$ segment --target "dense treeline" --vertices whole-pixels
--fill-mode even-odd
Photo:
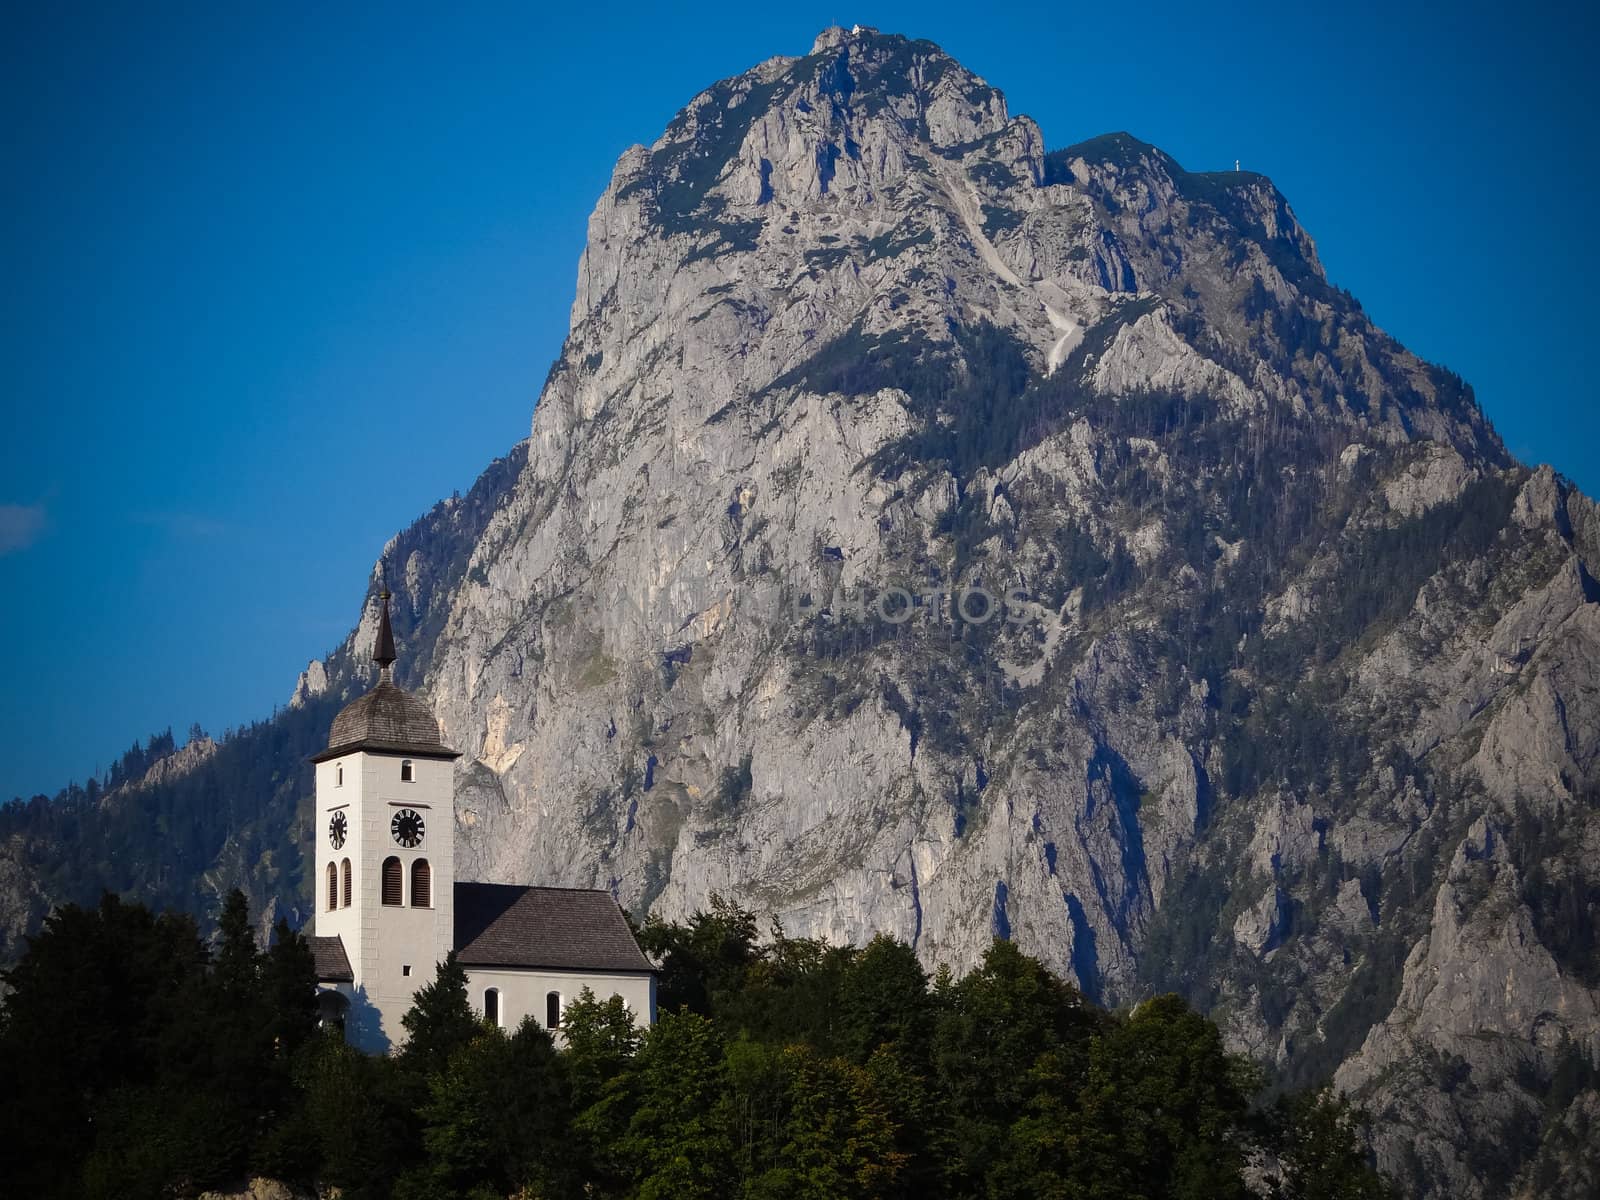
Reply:
[[[216,949],[207,951],[191,919],[105,898],[96,910],[69,906],[54,913],[13,972],[0,1018],[0,1068],[13,1084],[0,1098],[6,1194],[52,1197],[181,1197],[257,1175],[339,1186],[347,1197],[1084,1197],[1244,1197],[1247,1170],[1275,1197],[1367,1198],[1388,1194],[1360,1157],[1352,1111],[1326,1093],[1296,1095],[1265,1109],[1251,1103],[1260,1081],[1251,1067],[1225,1051],[1216,1027],[1169,995],[1119,1015],[1100,1010],[1009,943],[998,940],[971,974],[928,979],[909,947],[883,937],[858,950],[782,936],[760,941],[752,914],[721,903],[685,924],[647,923],[640,940],[660,963],[661,1020],[642,1033],[621,1001],[582,996],[566,1010],[561,1048],[531,1020],[510,1033],[482,1024],[470,1010],[465,972],[446,962],[404,1019],[408,1041],[395,1057],[368,1058],[316,1026],[313,968],[305,939],[280,923],[267,950],[256,948],[242,894],[228,898]]]

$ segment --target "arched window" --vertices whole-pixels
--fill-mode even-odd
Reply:
[[[485,990],[483,997],[483,1008],[485,1019],[491,1024],[498,1027],[502,1025],[500,1006],[500,994],[498,989],[492,987]]]
[[[343,781],[343,768],[342,763],[337,763],[335,770],[335,787],[342,787]]]
[[[338,905],[338,885],[337,870],[335,864],[331,862],[327,866],[326,872],[327,888],[327,897],[326,904],[329,911],[335,910]]]
[[[427,859],[417,859],[411,865],[411,907],[431,908],[431,870]]]
[[[352,871],[350,859],[346,858],[341,863],[342,877],[342,906],[349,906],[352,901]]]
[[[400,777],[402,782],[412,782],[414,778],[413,760],[405,759],[401,761],[400,772]]]
[[[386,906],[402,906],[403,871],[399,858],[391,856],[385,859],[382,865],[382,888],[381,903]]]
[[[559,1029],[561,1021],[561,997],[559,992],[553,990],[546,995],[546,1028],[551,1029]]]

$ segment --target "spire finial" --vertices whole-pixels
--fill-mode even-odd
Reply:
[[[380,682],[387,682],[391,680],[391,668],[396,659],[395,644],[390,620],[389,605],[391,594],[386,587],[380,593],[381,603],[380,618],[374,650],[373,659],[380,667]]]

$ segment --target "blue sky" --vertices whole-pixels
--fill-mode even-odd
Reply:
[[[822,26],[860,22],[937,41],[1039,122],[1051,148],[1126,129],[1199,171],[1243,164],[1273,177],[1316,240],[1331,277],[1409,347],[1464,374],[1510,447],[1600,493],[1600,413],[1588,351],[1597,310],[1595,17],[1591,8],[1460,6],[969,5],[932,4],[535,7],[531,6],[37,5],[12,10],[0,55],[6,130],[0,350],[9,436],[0,441],[0,719],[7,731],[0,797],[55,790],[154,730],[198,721],[214,732],[272,711],[307,660],[332,648],[353,622],[369,567],[386,538],[526,435],[537,390],[564,334],[587,214],[622,149],[651,139],[697,90],[773,54],[803,54]]]

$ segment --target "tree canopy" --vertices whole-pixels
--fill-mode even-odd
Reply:
[[[304,1186],[337,1186],[350,1200],[484,1200],[489,1197],[882,1200],[914,1197],[1193,1200],[1244,1195],[1247,1161],[1280,1200],[1377,1200],[1391,1193],[1365,1162],[1358,1113],[1329,1092],[1294,1093],[1262,1106],[1258,1072],[1226,1050],[1216,1027],[1175,996],[1158,996],[1123,1014],[1102,1010],[1009,942],[996,940],[972,972],[929,979],[910,947],[881,936],[859,950],[788,937],[776,925],[764,939],[753,913],[720,901],[683,923],[648,922],[640,939],[661,964],[659,1021],[641,1030],[620,999],[583,994],[568,1005],[558,1040],[530,1019],[508,1034],[471,1011],[465,972],[452,956],[417,994],[400,1053],[370,1058],[316,1027],[314,975],[306,940],[280,923],[266,948],[257,947],[243,896],[226,900],[215,946],[203,944],[190,918],[155,914],[109,895],[94,910],[68,906],[53,914],[12,972],[0,1014],[0,1070],[27,1084],[0,1095],[0,1118],[13,1134],[0,1167],[0,1192],[41,1197],[190,1196],[261,1174]]]

